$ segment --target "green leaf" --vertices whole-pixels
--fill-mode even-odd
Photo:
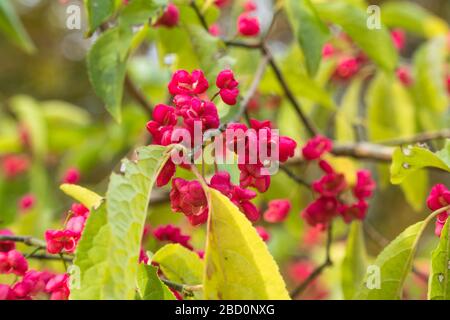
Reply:
[[[91,211],[75,255],[74,263],[79,269],[79,285],[71,290],[71,299],[133,299],[135,295],[135,286],[138,269],[138,262],[142,235],[152,188],[155,180],[162,167],[169,157],[169,149],[165,147],[152,145],[138,149],[138,162],[123,161],[124,175],[112,174],[104,203],[96,210]]]
[[[429,191],[429,185],[428,172],[425,170],[417,170],[405,177],[400,186],[404,194],[407,201],[412,207],[416,212],[420,212],[425,204],[425,201]]]
[[[63,184],[59,187],[65,194],[73,198],[82,204],[87,208],[92,209],[92,208],[96,209],[101,205],[103,198],[94,192],[80,186],[73,184]]]
[[[412,267],[413,260],[419,239],[430,219],[427,220],[419,222],[409,227],[404,231],[386,247],[378,256],[372,266],[379,269],[379,287],[372,287],[367,285],[371,282],[371,277],[376,276],[375,274],[367,274],[356,296],[357,300],[388,300],[401,299],[403,286],[406,278]]]
[[[310,75],[315,75],[320,65],[322,54],[322,49],[330,35],[327,26],[320,20],[314,7],[310,0],[290,0],[288,3],[290,15],[290,21],[295,31],[295,34],[306,59],[306,66]]]
[[[202,283],[203,277],[204,264],[203,262],[196,253],[178,244],[168,244],[157,251],[152,258],[152,262],[158,263],[159,266],[165,276],[170,280],[177,283],[189,285],[198,285]]]
[[[401,28],[407,31],[430,38],[440,35],[444,35],[448,33],[448,26],[446,22],[437,16],[434,15],[416,3],[404,1],[397,1],[395,2],[386,2],[381,7],[382,21],[389,27]]]
[[[447,51],[447,40],[445,36],[437,37],[424,44],[414,55],[414,92],[419,105],[423,110],[441,113],[447,110],[449,103],[449,101],[444,79],[445,79]],[[436,121],[436,119],[432,119],[431,121]]]
[[[450,257],[450,238],[449,227],[450,223],[448,218],[441,233],[439,244],[433,252],[432,252],[431,269],[429,280],[428,297],[431,300],[450,300],[450,279],[449,275]]]
[[[335,134],[337,141],[344,142],[354,142],[356,139],[354,126],[358,120],[358,112],[360,101],[360,96],[362,84],[362,78],[357,78],[349,85],[342,99],[341,104],[336,115]]]
[[[13,42],[27,53],[34,53],[36,49],[33,43],[22,24],[19,18],[16,14],[12,5],[10,1],[0,1],[0,30],[9,40]]]
[[[123,51],[123,46],[128,47],[131,43],[132,38],[130,36],[122,37],[119,29],[115,28],[107,31],[99,37],[90,50],[87,57],[87,64],[89,77],[95,93],[104,101],[106,108],[117,121],[121,121],[121,109],[123,90],[123,86],[125,77],[127,56],[127,50]]]
[[[145,23],[162,11],[163,7],[167,5],[168,1],[166,0],[151,0],[153,1],[145,0],[134,0],[124,7],[124,8],[120,15],[120,22],[121,27],[143,24]]]
[[[427,149],[417,146],[399,147],[394,150],[392,162],[390,170],[391,176],[391,183],[395,184],[399,184],[410,174],[421,168],[428,167],[434,167],[439,168],[450,173],[450,163],[446,157],[445,159],[445,152],[450,144],[447,141],[446,147],[439,153],[434,153]]]
[[[368,109],[368,130],[369,136],[372,141],[383,140],[414,135],[416,131],[415,120],[415,107],[407,91],[396,78],[380,72],[371,84],[366,97]]]
[[[362,224],[359,220],[351,223],[350,231],[347,238],[347,242],[345,254],[341,268],[341,282],[344,298],[348,300],[352,299],[355,293],[356,289],[363,279],[366,271],[366,265],[367,265],[364,239],[362,227]]]
[[[92,34],[100,25],[113,15],[115,11],[116,7],[116,0],[84,0],[85,5],[87,13],[87,17],[89,26],[88,34]]]
[[[86,222],[81,238],[77,246],[74,264],[78,269],[77,279],[73,274],[70,281],[72,282],[70,297],[71,300],[98,300],[102,299],[106,296],[104,293],[107,284],[106,275],[109,271],[109,259],[111,232],[110,233],[105,203],[99,209],[91,211],[90,215]]]
[[[118,26],[111,29],[102,34],[94,44],[88,54],[87,58],[88,74],[93,87],[96,94],[104,101],[106,108],[115,119],[119,122],[121,121],[121,108],[123,93],[123,86],[126,73],[128,57],[134,40],[133,25],[138,24],[142,24],[146,22],[157,14],[168,1],[163,0],[134,0],[128,4],[120,14]]]
[[[277,265],[273,258],[270,254],[267,247],[243,213],[226,197],[214,189],[209,189],[211,199],[206,250],[205,257],[206,268],[204,282],[204,299],[232,299],[237,300],[290,299]]]
[[[158,268],[151,265],[147,265],[141,263],[138,268],[137,283],[138,291],[141,300],[175,300],[173,293],[169,289],[159,278],[157,274]]]
[[[44,157],[47,153],[48,143],[48,138],[47,127],[44,116],[40,107],[31,97],[19,95],[12,98],[10,102],[12,109],[19,119],[20,123],[24,125],[27,128],[31,142],[31,145],[34,155],[40,158]]]
[[[396,68],[398,60],[398,55],[389,32],[386,27],[382,26],[381,29],[368,29],[367,24],[368,17],[366,11],[350,3],[340,2],[326,2],[328,3],[318,4],[316,8],[322,20],[334,23],[341,26],[343,29],[353,40],[374,62],[387,71],[392,72]]]

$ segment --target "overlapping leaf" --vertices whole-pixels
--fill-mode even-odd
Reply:
[[[448,219],[441,233],[439,244],[436,249],[432,252],[431,269],[429,279],[428,298],[432,300],[450,300],[450,275],[449,271],[450,267],[450,240],[449,227],[450,223]]]
[[[214,189],[210,189],[211,203],[205,259],[206,267],[204,278],[204,299],[258,299],[286,299],[290,298],[276,264],[267,247],[249,221],[229,199]]]
[[[155,180],[161,168],[168,158],[168,148],[159,146],[151,146],[138,149],[138,162],[124,161],[124,175],[112,174],[108,188],[105,201],[97,210],[92,210],[77,248],[74,264],[80,269],[79,286],[71,290],[71,299],[133,299],[135,295],[135,286],[138,269],[138,263],[142,233],[146,217],[150,194]]]
[[[421,168],[430,167],[435,167],[450,172],[450,162],[448,156],[448,151],[450,148],[450,143],[447,141],[445,148],[439,152],[434,153],[427,149],[419,146],[399,147],[394,150],[392,163],[390,168],[391,176],[391,182],[394,184],[399,184],[410,174]]]

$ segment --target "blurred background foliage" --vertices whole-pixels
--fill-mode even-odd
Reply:
[[[12,180],[0,174],[0,229],[7,226],[19,234],[33,235],[42,238],[43,231],[52,226],[59,227],[71,202],[57,189],[64,173],[71,166],[81,171],[81,184],[103,193],[108,175],[123,157],[131,154],[134,147],[148,143],[145,124],[150,118],[125,91],[121,124],[114,121],[94,92],[88,78],[85,58],[95,36],[87,40],[85,17],[83,12],[83,30],[68,30],[66,26],[68,4],[81,4],[81,1],[31,0],[7,0],[14,5],[35,47],[25,45],[28,53],[1,36],[0,41],[0,158],[9,154],[22,154],[31,161],[30,171]],[[450,2],[446,0],[406,1],[397,9],[398,1],[372,1],[346,0],[364,8],[369,4],[381,4],[384,22],[393,27],[401,27],[407,30],[406,48],[402,52],[401,63],[415,64],[420,86],[407,91],[395,80],[381,72],[370,82],[360,76],[347,83],[329,83],[336,60],[323,61],[315,76],[309,76],[304,56],[296,41],[295,19],[290,19],[291,11],[284,12],[268,36],[268,41],[296,95],[322,130],[342,142],[356,141],[361,138],[356,136],[352,126],[361,126],[368,141],[380,141],[448,127],[448,98],[445,93],[444,110],[433,83],[441,81],[433,78],[447,72],[439,62],[439,34],[449,30],[446,22],[450,21]],[[179,68],[193,69],[201,67],[210,78],[219,68],[231,66],[240,79],[242,93],[249,86],[260,59],[260,52],[232,48],[224,55],[216,40],[202,30],[196,17],[188,6],[180,6],[182,21],[192,27],[170,29],[160,28],[146,30],[142,45],[135,51],[128,64],[128,72],[152,103],[168,101],[166,85],[173,70]],[[380,182],[364,227],[368,252],[373,255],[407,226],[426,216],[425,199],[431,184],[449,178],[436,171],[419,171],[399,187],[390,185],[388,164],[356,162],[350,159],[333,159],[336,165],[351,176],[358,167],[370,168]],[[270,199],[289,198],[294,206],[286,223],[270,227],[271,237],[269,244],[272,253],[280,264],[290,286],[302,280],[314,261],[320,262],[323,255],[323,235],[303,225],[298,213],[311,199],[310,193],[280,173],[274,177],[270,190],[258,198],[259,207],[264,208]],[[284,98],[271,70],[267,70],[250,115],[274,120],[283,134],[291,136],[301,144],[307,139],[302,125]],[[333,252],[334,268],[329,268],[319,283],[313,285],[306,296],[310,298],[341,298],[339,266],[344,255],[347,226],[339,221],[337,225]],[[152,226],[169,223],[179,223],[185,232],[193,235],[193,244],[200,250],[204,240],[204,229],[194,229],[185,223],[182,215],[172,213],[164,191],[157,191],[149,220]],[[229,38],[235,33],[236,16],[241,12],[242,2],[237,1],[222,12],[212,7],[207,12],[208,22],[218,21]],[[269,29],[273,4],[270,0],[257,0],[263,31]],[[37,205],[27,214],[19,213],[17,202],[26,193],[35,194]],[[414,277],[407,297],[418,298],[423,296],[424,283]],[[436,240],[430,236],[419,256],[426,260]],[[415,13],[408,5],[417,3],[429,13]],[[337,109],[335,126],[328,126],[329,118]],[[150,238],[148,249],[153,251],[160,245]],[[314,1],[325,7],[333,1]],[[219,109],[226,118],[227,109],[219,105]],[[443,146],[439,143],[429,145],[433,150]],[[380,44],[378,55],[383,55],[385,48]],[[298,174],[306,174],[306,168],[299,168]],[[364,99],[368,109],[361,111]]]

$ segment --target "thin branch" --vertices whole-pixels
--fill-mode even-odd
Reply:
[[[291,297],[294,298],[304,292],[313,281],[319,276],[320,276],[325,269],[333,264],[330,253],[331,253],[332,235],[332,224],[330,223],[327,230],[326,253],[325,261],[320,265],[310,274],[306,280],[305,280],[297,287],[291,292]]]
[[[181,293],[185,294],[189,296],[193,296],[194,292],[197,292],[203,290],[203,285],[189,285],[176,283],[164,278],[160,278],[162,282],[168,286],[168,287],[177,291]]]
[[[276,63],[267,46],[264,43],[261,48],[262,52],[266,55],[270,57],[269,63],[272,69],[286,96],[286,97],[294,108],[297,114],[300,118],[306,129],[311,136],[316,136],[319,132],[308,116],[304,113],[299,103],[295,97],[293,93],[289,87],[286,80],[283,75],[282,71]]]
[[[200,21],[201,24],[206,31],[209,31],[209,28],[207,22],[205,18],[201,12],[195,1],[196,0],[192,0],[190,3],[191,6],[195,12],[197,16]]]
[[[256,49],[261,50],[261,48],[262,46],[260,42],[257,42],[253,43],[236,40],[227,40],[229,41],[224,41],[225,45],[229,47],[235,47],[249,49]]]
[[[125,87],[130,95],[131,96],[135,99],[146,113],[150,116],[152,115],[152,111],[153,109],[150,103],[140,90],[134,83],[129,75],[127,74],[125,78]]]
[[[31,254],[26,258],[29,258],[39,260],[53,260],[58,261],[62,260],[66,262],[73,262],[73,257],[64,255],[60,256],[61,255],[53,255],[44,253],[38,254],[40,253],[33,253],[35,254]]]
[[[339,156],[346,156],[358,159],[374,160],[384,162],[390,162],[392,159],[392,155],[395,148],[366,142],[360,143],[355,143],[336,145],[333,147],[332,154]]]
[[[280,166],[280,170],[284,172],[290,178],[297,183],[304,186],[308,188],[311,188],[311,184],[299,177],[286,166]]]
[[[28,236],[5,235],[4,235],[0,235],[0,241],[6,241],[19,242],[24,244],[28,246],[35,247],[43,249],[46,249],[46,242],[42,240]]]
[[[420,133],[414,136],[403,138],[388,140],[383,141],[379,142],[380,144],[397,146],[398,145],[411,144],[427,142],[435,140],[444,139],[450,139],[450,129],[445,129],[440,131],[434,132],[428,132]]]

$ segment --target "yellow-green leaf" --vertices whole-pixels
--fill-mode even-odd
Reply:
[[[13,7],[10,1],[2,0],[4,1],[0,1],[0,30],[5,36],[7,38],[13,42],[18,46],[28,53],[32,53],[35,51],[35,47],[32,41],[26,31],[19,18],[15,12]]]
[[[134,299],[142,232],[143,232],[151,190],[158,174],[169,157],[170,148],[152,145],[138,149],[138,161],[124,160],[123,165],[124,171],[123,175],[112,173],[105,200],[98,209],[92,210],[76,250],[74,264],[79,270],[79,279],[74,279],[79,285],[71,289],[70,299]]]
[[[450,300],[450,280],[449,276],[450,256],[450,238],[449,227],[450,223],[448,219],[441,233],[439,244],[432,253],[431,270],[429,279],[428,298],[431,300]]]
[[[396,27],[430,38],[439,35],[443,35],[448,33],[448,25],[444,20],[431,13],[424,8],[415,3],[407,1],[396,1],[394,2],[387,2],[383,4],[381,8],[382,20],[388,27]]]
[[[76,200],[82,204],[87,208],[91,209],[93,208],[95,209],[99,207],[101,203],[103,198],[101,196],[90,190],[75,184],[63,184],[59,187],[65,194],[71,197]]]
[[[410,174],[421,168],[428,167],[435,167],[450,172],[450,162],[446,157],[446,150],[450,147],[450,143],[447,143],[445,148],[439,152],[434,153],[427,149],[417,146],[399,147],[394,150],[392,162],[390,169],[391,177],[391,183],[395,184],[399,184]]]
[[[211,199],[206,251],[205,255],[206,269],[204,277],[204,299],[235,299],[239,300],[248,299],[290,299],[283,280],[279,272],[278,266],[269,252],[267,247],[243,213],[226,197],[214,189],[208,189]]]
[[[152,258],[152,262],[157,262],[163,273],[168,279],[177,283],[189,285],[198,285],[202,283],[204,266],[203,262],[196,253],[189,250],[179,244],[168,244],[157,251]]]
[[[404,231],[386,247],[378,256],[370,269],[374,273],[367,273],[358,293],[355,299],[362,300],[390,300],[401,299],[403,287],[405,280],[412,267],[413,260],[417,247],[418,241],[424,230],[428,221],[421,221],[409,227]]]
[[[358,286],[364,277],[366,269],[366,255],[362,224],[360,221],[354,221],[351,225],[349,234],[347,238],[347,242],[345,256],[342,263],[341,270],[341,282],[344,298],[348,300],[352,299]]]

